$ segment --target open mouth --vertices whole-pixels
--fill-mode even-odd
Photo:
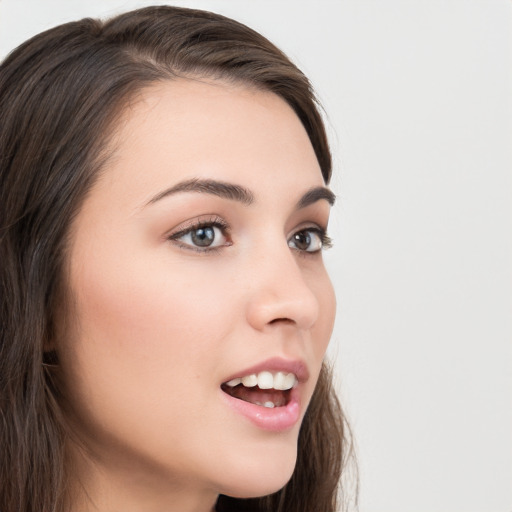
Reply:
[[[230,396],[256,405],[269,408],[284,407],[291,401],[291,389],[297,385],[297,377],[292,373],[262,371],[258,374],[253,374],[238,378],[233,379],[221,385],[221,389]]]

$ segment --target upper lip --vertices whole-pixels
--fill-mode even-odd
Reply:
[[[264,370],[274,372],[280,371],[295,374],[299,383],[307,381],[309,377],[309,371],[305,362],[301,360],[289,360],[277,357],[271,358],[249,367],[236,372],[222,382],[227,382],[233,379],[242,377],[253,374],[257,374]]]

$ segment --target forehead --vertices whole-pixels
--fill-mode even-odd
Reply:
[[[102,181],[113,184],[128,198],[136,193],[143,202],[149,200],[157,187],[169,187],[174,182],[198,177],[218,179],[241,184],[256,191],[263,186],[271,184],[277,188],[293,186],[302,189],[324,184],[320,169],[308,136],[296,114],[286,102],[275,94],[250,87],[213,80],[179,79],[159,83],[143,90],[127,106],[112,136],[112,155]]]

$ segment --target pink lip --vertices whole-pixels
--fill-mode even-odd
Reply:
[[[241,414],[250,420],[258,427],[264,430],[277,432],[287,430],[293,427],[298,421],[300,417],[300,394],[297,387],[291,390],[291,398],[289,402],[286,406],[273,408],[268,408],[250,403],[233,397],[223,392],[221,392],[224,399],[236,412]]]
[[[300,383],[307,381],[309,378],[309,372],[305,362],[298,360],[288,360],[281,358],[272,358],[248,368],[238,371],[234,374],[223,381],[224,382],[252,374],[256,374],[266,370],[274,372],[280,371],[290,373],[294,373]]]
[[[305,362],[298,360],[288,360],[280,358],[272,358],[255,365],[239,371],[226,379],[224,382],[237,378],[252,374],[256,374],[265,370],[274,372],[279,371],[295,374],[299,382],[298,386],[290,390],[290,399],[287,405],[282,407],[268,408],[247,402],[233,397],[226,393],[222,392],[223,398],[230,407],[247,418],[258,427],[265,430],[278,432],[287,430],[291,428],[299,421],[301,410],[301,394],[302,384],[309,379],[309,372]]]

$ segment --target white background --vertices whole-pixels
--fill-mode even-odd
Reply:
[[[339,196],[331,231],[336,245],[326,256],[337,291],[339,308],[332,349],[344,402],[357,438],[361,485],[360,512],[511,512],[512,508],[512,206],[512,58],[512,2],[508,0],[346,0],[287,1],[283,0],[190,0],[174,4],[215,10],[251,25],[282,47],[312,79],[328,114],[331,140],[335,154],[336,174],[332,186]],[[105,16],[158,1],[84,0],[0,0],[0,57],[33,34],[58,23],[86,16]]]

